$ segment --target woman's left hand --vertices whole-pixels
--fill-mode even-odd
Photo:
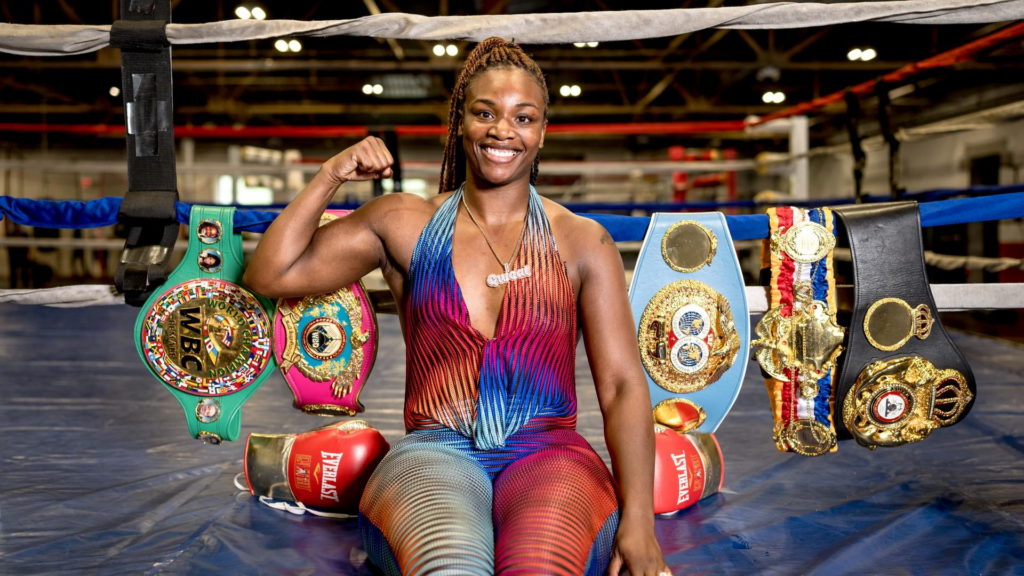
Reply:
[[[670,576],[671,572],[664,559],[661,550],[654,533],[653,525],[649,525],[644,522],[631,522],[625,518],[620,523],[614,541],[611,559],[606,576],[618,576],[623,569],[628,569],[630,576]]]

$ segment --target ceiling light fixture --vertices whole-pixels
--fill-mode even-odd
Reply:
[[[274,45],[276,49],[280,52],[286,52],[290,49],[287,41],[283,39],[278,39]]]
[[[372,92],[377,95],[378,95],[382,94],[383,90],[383,86],[380,84],[374,84],[372,88]]]
[[[445,55],[445,48],[444,46],[440,44],[435,44],[437,45],[434,45],[432,50],[435,56],[436,56],[440,57]]]
[[[267,14],[263,8],[257,6],[251,9],[251,16],[257,20],[266,20]]]
[[[302,44],[297,40],[293,39],[288,42],[288,46],[291,51],[296,53],[302,51]]]
[[[446,48],[446,52],[448,56],[455,57],[458,53],[458,48],[457,46],[453,44],[449,44]]]
[[[574,85],[570,87],[570,93],[572,97],[576,97],[580,96],[581,92],[581,88],[577,85]]]
[[[570,86],[566,85],[562,85],[559,90],[559,93],[564,97],[569,97],[571,93],[571,89]]]
[[[849,51],[847,55],[848,60],[852,61],[856,61],[858,60],[866,62],[872,60],[878,56],[877,52],[872,48],[854,48]]]
[[[573,43],[574,46],[578,48],[582,48],[586,47],[587,44],[584,42],[576,42],[578,43]]]
[[[120,94],[120,90],[117,86],[113,86],[109,88],[109,93],[111,97],[118,97]]]
[[[591,48],[596,48],[599,44],[599,42],[587,42],[586,45]]]
[[[236,8],[234,12],[237,17],[244,20],[252,17],[252,14],[249,9],[241,5]]]
[[[364,84],[362,87],[362,92],[367,95],[369,95],[373,93],[373,86],[369,84]]]

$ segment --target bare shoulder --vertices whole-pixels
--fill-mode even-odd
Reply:
[[[593,219],[575,214],[563,206],[553,201],[546,199],[542,200],[561,252],[563,246],[574,253],[582,255],[604,246],[614,248],[614,240],[603,226]],[[567,257],[568,253],[562,256]]]
[[[543,199],[544,205],[558,248],[559,253],[572,277],[578,286],[582,286],[588,278],[599,278],[608,273],[621,274],[623,266],[621,256],[611,236],[603,226],[593,219],[575,214],[566,208],[550,200]]]

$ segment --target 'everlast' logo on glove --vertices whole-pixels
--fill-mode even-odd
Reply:
[[[705,479],[704,468],[696,449],[692,444],[683,444],[683,451],[678,454],[672,454],[671,457],[677,471],[678,491],[677,505],[689,505],[692,492],[698,494],[703,492]],[[687,451],[692,451],[692,457],[688,459],[692,464],[692,470],[687,466],[688,458]]]
[[[336,485],[339,464],[343,454],[339,453],[321,452],[321,456],[323,459],[323,480],[321,484],[320,497],[323,499],[330,499],[338,503],[338,493]]]
[[[722,467],[721,452],[712,434],[683,434],[659,425],[655,426],[654,512],[659,514],[671,513],[691,506],[701,499],[715,493],[722,487]]]
[[[352,514],[356,513],[363,489],[377,465],[386,454],[389,447],[384,437],[365,422],[356,420],[334,423],[303,434],[251,434],[247,444],[245,460],[246,480],[252,495],[279,501],[296,503],[326,512]]]
[[[320,499],[331,500],[336,503],[339,501],[337,484],[338,468],[344,453],[336,453],[321,451],[314,468],[312,456],[307,454],[296,454],[293,475],[293,481],[296,489],[312,493],[311,477],[319,486]]]

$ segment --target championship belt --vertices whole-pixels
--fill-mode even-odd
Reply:
[[[735,366],[736,358],[747,358],[750,320],[741,270],[723,215],[719,213],[695,213],[679,214],[655,213],[637,261],[630,291],[631,308],[636,319],[639,350],[647,375],[655,423],[680,432],[713,433],[727,414],[740,390],[744,373],[744,361]]]
[[[236,440],[240,434],[242,405],[272,372],[271,329],[269,313],[274,309],[271,302],[250,292],[242,286],[243,256],[240,234],[234,233],[232,221],[235,208],[194,206],[191,210],[189,242],[186,255],[164,284],[170,288],[152,293],[135,324],[136,348],[150,372],[168,388],[183,407],[190,432],[197,439],[214,444]]]
[[[852,255],[854,278],[854,308],[847,336],[847,350],[838,376],[837,397],[843,420],[836,423],[840,439],[852,437],[860,444],[871,449],[881,446],[895,446],[922,440],[937,428],[954,424],[963,418],[971,408],[976,394],[975,379],[970,367],[941,324],[926,276],[918,208],[915,202],[846,206],[835,209],[846,231]]]
[[[359,401],[359,396],[374,363],[377,340],[376,318],[362,283],[357,282],[333,292],[300,298],[279,299],[274,325],[274,353],[285,379],[293,393],[295,407],[307,413],[322,416],[352,416],[365,410]],[[321,226],[346,215],[350,211],[327,211],[320,219]]]
[[[837,359],[843,349],[844,330],[836,322],[836,298],[833,253],[836,243],[834,214],[827,208],[807,210],[794,207],[769,208],[770,237],[762,243],[762,269],[770,270],[771,299],[769,309],[755,329],[758,339],[751,344],[757,348],[756,357],[765,376],[774,422],[773,439],[778,450],[809,456],[818,456],[836,450],[835,399],[833,380]]]

